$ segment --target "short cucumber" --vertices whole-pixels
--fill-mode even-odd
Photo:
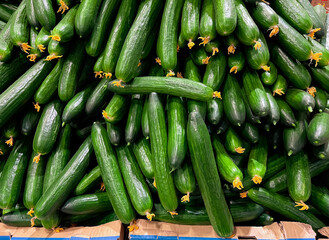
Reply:
[[[249,122],[257,124],[259,124],[261,123],[260,118],[259,116],[255,115],[251,109],[245,90],[242,85],[241,90],[241,95],[244,102],[244,103],[246,110],[246,118]]]
[[[70,43],[62,43],[51,39],[48,45],[48,52],[49,54],[46,59],[48,61],[50,61],[54,59],[62,58],[64,54],[66,54],[69,50]]]
[[[3,128],[3,136],[4,136],[6,140],[6,144],[8,144],[11,148],[14,144],[14,139],[16,139],[19,135],[19,124],[17,119],[13,119],[13,120],[7,123]]]
[[[204,48],[205,48],[206,52],[210,53],[213,57],[214,56],[218,53],[219,53],[219,50],[222,44],[220,40],[217,38],[213,40],[212,41],[207,43]]]
[[[245,122],[241,127],[241,133],[242,135],[248,142],[253,143],[253,144],[258,142],[260,138],[260,132],[257,126],[248,122]]]
[[[270,123],[274,125],[276,125],[277,121],[278,123],[280,119],[280,110],[279,106],[277,102],[273,96],[270,90],[269,89],[265,89],[267,98],[269,102],[270,106],[270,111],[268,116],[267,117]]]
[[[105,110],[103,110],[103,116],[107,122],[114,123],[119,122],[124,116],[128,111],[129,108],[130,96],[121,95],[117,94],[114,94],[108,105],[107,105]],[[110,84],[109,82],[109,84],[108,87]]]
[[[85,111],[87,115],[90,115],[95,112],[101,110],[101,109],[110,97],[107,90],[107,85],[109,81],[107,78],[103,78],[97,85],[93,90],[88,98],[86,103],[85,106]]]
[[[219,99],[216,98],[208,101],[207,102],[207,111],[206,109],[207,115],[207,121],[213,125],[217,125],[220,122],[224,115],[224,112],[223,101]]]
[[[264,71],[263,74],[262,72],[260,77],[262,82],[262,83],[269,86],[274,84],[275,83],[277,79],[278,73],[277,67],[272,62],[268,62],[269,69],[271,69],[268,71]]]
[[[217,33],[216,28],[216,24],[215,11],[214,6],[212,0],[206,0],[202,2],[202,5],[200,17],[200,24],[199,28],[200,36],[202,37],[198,37],[202,40],[202,43],[204,46],[210,42],[216,37]]]
[[[193,41],[196,39],[199,33],[200,9],[201,11],[201,0],[185,0],[184,3],[182,11],[181,24],[181,30],[183,38],[187,41],[188,41],[188,46],[190,50],[194,45],[195,45]]]
[[[132,95],[130,103],[130,109],[129,107],[127,122],[125,128],[125,139],[128,145],[129,145],[135,141],[141,129],[141,122],[143,107],[143,95],[137,94],[133,95]]]
[[[325,112],[323,112],[315,115],[310,122],[308,127],[307,130],[307,137],[309,141],[312,145],[319,146],[329,141],[329,129],[326,124],[329,120],[329,114]]]
[[[315,101],[313,96],[307,92],[299,89],[294,88],[290,88],[287,91],[286,95],[285,93],[285,100],[290,106],[296,110],[301,112],[306,111],[312,112],[315,106]]]
[[[232,127],[228,127],[228,128],[225,133],[225,138],[224,143],[226,150],[230,152],[231,153],[236,154],[236,153],[240,154],[244,153],[245,149],[245,147],[243,141],[237,133]]]
[[[325,91],[318,87],[316,88],[315,99],[315,110],[321,113],[322,112],[323,112],[326,107],[327,100],[326,93]]]
[[[97,186],[102,180],[101,175],[101,171],[99,166],[97,166],[90,171],[91,172],[86,173],[79,183],[76,187],[74,191],[75,195],[81,195],[86,193],[90,190]]]
[[[216,29],[219,35],[223,36],[227,36],[231,34],[235,29],[237,25],[237,12],[236,5],[235,1],[231,0],[213,0],[213,2],[215,13],[216,25]]]
[[[227,59],[225,55],[221,53],[214,56],[212,57],[207,65],[203,78],[203,84],[204,84],[210,87],[215,90],[218,90],[221,86],[225,79],[226,74],[227,70],[226,71],[227,65]],[[191,78],[186,77],[189,79]]]
[[[150,145],[149,141],[145,138],[141,138],[141,139],[134,143],[132,146],[133,151],[139,166],[141,170],[145,177],[152,179],[154,178],[154,166],[151,153]]]
[[[1,222],[9,226],[18,227],[31,227],[31,221],[32,217],[26,213],[28,213],[28,210],[16,210],[16,211],[6,214],[1,217]],[[40,220],[36,219],[35,222],[34,221],[36,227],[40,227],[42,226]]]
[[[232,73],[236,74],[244,69],[246,59],[245,58],[244,54],[240,51],[233,55],[229,55],[228,60],[228,66],[230,70],[230,73]]]
[[[55,12],[53,8],[52,1],[50,0],[35,0],[33,5],[34,7],[36,17],[38,21],[41,25],[43,27],[48,31],[50,32],[55,26],[56,24],[56,17]]]
[[[175,185],[179,192],[180,192],[185,195],[181,198],[181,202],[190,202],[190,193],[192,193],[196,188],[196,182],[194,174],[192,167],[189,162],[186,162],[174,171],[174,181]]]
[[[24,135],[29,135],[33,133],[34,132],[37,125],[38,121],[41,115],[34,110],[31,110],[27,112],[23,118],[21,124],[21,133]]]
[[[106,123],[107,129],[108,137],[112,145],[117,146],[123,141],[124,135],[124,130],[120,123],[112,123],[108,122]]]
[[[267,138],[263,136],[262,136],[257,144],[253,145],[250,152],[248,164],[248,173],[251,178],[252,176],[252,181],[256,184],[260,184],[265,175],[267,167],[268,144]]]
[[[296,125],[296,119],[292,110],[287,103],[283,100],[279,98],[275,98],[278,105],[280,109],[280,122],[286,126],[289,127],[295,127]]]
[[[206,65],[209,63],[209,59],[211,59],[211,56],[208,56],[208,54],[205,49],[206,48],[201,47],[197,47],[190,51],[190,55],[194,63],[199,66]]]
[[[51,38],[48,37],[51,35],[49,31],[48,31],[43,27],[42,27],[37,36],[35,43],[40,52],[45,52],[46,48],[48,45],[51,39]]]
[[[274,84],[272,88],[273,94],[274,97],[276,94],[280,96],[285,94],[288,87],[288,85],[287,81],[282,75],[278,74],[277,79]]]

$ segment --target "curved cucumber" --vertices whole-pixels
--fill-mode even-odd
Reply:
[[[228,128],[225,133],[225,139],[224,143],[226,150],[233,154],[239,153],[240,154],[244,153],[245,149],[245,147],[243,141],[237,133],[232,127],[228,127]]]

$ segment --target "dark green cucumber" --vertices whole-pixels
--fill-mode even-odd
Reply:
[[[180,32],[178,38],[177,43],[177,47],[178,51],[183,48],[187,45],[185,39],[183,37],[182,32]]]
[[[87,1],[82,1],[80,5],[76,14],[75,21],[75,29],[80,38],[85,37],[86,37],[92,32],[93,28],[95,25],[98,14],[98,11],[102,2],[101,0],[85,0]]]
[[[114,19],[115,15],[115,13],[121,3],[121,1],[104,0],[105,1],[99,1],[103,3],[102,4],[98,13],[98,16],[95,22],[95,24],[92,24],[92,31],[88,41],[87,40],[86,47],[86,51],[88,55],[95,57],[99,55],[105,46],[105,42],[109,33],[109,29],[113,19]]]
[[[154,172],[157,189],[161,203],[167,211],[175,211],[178,206],[178,202],[176,194],[172,175],[170,173],[170,165],[168,157],[167,149],[167,131],[165,122],[165,118],[164,109],[162,105],[161,101],[159,97],[156,93],[151,93],[149,96],[149,100],[148,104],[149,112],[153,114],[149,116],[150,136],[152,157],[154,167]]]
[[[218,55],[212,57],[207,65],[203,78],[203,84],[204,84],[211,88],[215,90],[218,90],[221,86],[225,79],[226,74],[227,70],[226,71],[227,65],[227,59],[225,55],[221,53],[222,54],[216,54]],[[191,79],[186,76],[188,79]]]
[[[73,120],[80,116],[84,113],[86,103],[93,89],[94,85],[92,84],[88,86],[83,90],[75,95],[66,105],[63,111],[62,116],[62,125],[65,125],[66,123],[70,123]]]
[[[275,222],[273,217],[267,213],[264,213],[260,215],[255,224],[256,225],[265,226],[273,224]]]
[[[315,67],[323,67],[328,66],[329,62],[329,50],[322,44],[308,36],[308,37],[305,38],[311,43],[312,49],[312,51],[316,53],[321,53],[321,55],[318,61],[315,62]]]
[[[319,146],[314,146],[313,148],[313,152],[316,157],[320,159],[329,159],[329,142],[328,142],[324,144]]]
[[[219,53],[219,50],[222,44],[220,40],[219,39],[215,39],[205,45],[205,51],[209,53],[213,55],[211,56],[217,55],[215,54]]]
[[[206,109],[207,115],[207,121],[213,125],[217,125],[220,122],[224,115],[224,112],[223,101],[219,99],[216,98],[208,101],[207,102],[207,111]]]
[[[16,113],[20,110],[24,103],[26,103],[32,96],[43,80],[50,72],[54,64],[45,61],[42,59],[37,63],[35,64],[19,78],[8,88],[0,95],[0,109],[1,113],[0,120],[0,128]]]
[[[128,111],[129,108],[130,96],[121,95],[117,94],[114,94],[111,100],[108,105],[107,105],[105,110],[103,110],[103,116],[107,122],[114,123],[119,122],[124,116]],[[109,84],[108,87],[110,84],[109,82]]]
[[[53,8],[52,1],[50,0],[35,0],[33,5],[34,5],[35,14],[38,21],[46,30],[50,32],[55,26],[56,24],[56,17],[55,12]]]
[[[216,22],[214,6],[212,0],[206,0],[202,2],[202,7],[200,17],[200,23],[199,30],[202,42],[201,44],[205,45],[212,41],[216,37],[217,33],[216,28]]]
[[[243,141],[237,133],[232,127],[228,127],[228,128],[225,133],[225,137],[224,144],[227,151],[234,154],[238,153],[240,154],[244,152],[245,148]]]
[[[268,100],[266,94],[265,90],[262,84],[256,71],[252,70],[246,69],[243,75],[243,84],[244,88],[251,110],[257,115],[261,117],[267,116],[269,114],[270,110],[270,105]]]
[[[280,96],[285,94],[288,87],[288,85],[287,81],[282,75],[278,74],[277,79],[274,84],[272,88],[273,94],[274,97],[276,93],[278,95]]]
[[[226,202],[225,199],[216,165],[216,161],[214,155],[211,145],[211,141],[206,124],[204,122],[201,115],[196,112],[190,112],[187,127],[187,137],[192,161],[192,165],[204,202],[210,221],[216,233],[222,237],[230,237],[233,233],[233,220]]]
[[[185,0],[184,3],[182,11],[181,24],[181,30],[183,38],[187,41],[188,41],[188,46],[190,50],[194,45],[195,45],[193,41],[196,39],[199,33],[199,23],[200,17],[201,1],[199,0]]]
[[[19,136],[19,132],[18,119],[13,119],[13,120],[7,123],[3,128],[3,136],[4,136],[6,140],[6,144],[8,144],[11,148],[14,144],[14,139]]]
[[[37,47],[42,53],[45,52],[46,48],[48,45],[51,39],[51,38],[48,37],[51,35],[49,31],[48,31],[43,27],[42,27],[37,36],[35,43]]]
[[[41,221],[42,226],[46,229],[51,230],[49,229],[53,230],[56,229],[61,222],[61,215],[59,211],[55,211],[55,212],[47,216],[42,220]]]
[[[107,78],[103,78],[92,91],[86,102],[85,107],[85,111],[87,115],[90,115],[95,112],[101,110],[101,109],[109,98],[110,97],[107,90],[107,85],[109,81]]]
[[[266,85],[272,85],[276,82],[278,74],[278,71],[276,67],[272,62],[268,62],[268,66],[270,69],[269,71],[265,71],[262,73],[261,74],[261,81]]]
[[[194,63],[199,66],[206,65],[209,63],[209,59],[211,59],[211,56],[208,56],[208,54],[205,50],[205,48],[201,47],[197,47],[190,51],[190,55]]]
[[[15,22],[15,21],[17,14],[18,11],[16,10],[10,17],[9,21],[6,24],[3,28],[0,33],[0,60],[3,62],[7,62],[12,56],[13,44],[11,40],[11,27]],[[22,8],[26,7],[23,1],[18,8],[19,11],[22,11]]]
[[[159,32],[159,36],[157,42],[157,53],[161,61],[161,66],[167,71],[172,72],[176,68],[177,62],[177,51],[178,29],[178,25],[181,18],[182,6],[185,1],[181,0],[171,0],[165,2],[164,10],[162,16],[161,24]],[[197,37],[195,35],[194,39]]]
[[[228,60],[228,66],[230,70],[230,73],[234,72],[233,73],[235,74],[243,70],[243,69],[245,65],[245,57],[243,53],[239,51],[233,55],[229,55]]]
[[[282,140],[282,130],[278,127],[274,128],[273,127],[273,131],[271,131],[270,137],[269,141],[272,146],[274,150],[278,148],[279,145],[280,147]]]
[[[154,178],[154,166],[151,153],[150,144],[148,140],[144,138],[141,138],[141,139],[134,143],[132,147],[135,156],[139,166],[141,170],[145,177],[152,179]]]
[[[312,112],[315,106],[315,101],[313,96],[312,98],[312,95],[305,91],[298,89],[293,88],[289,88],[285,96],[285,100],[290,106],[296,110],[301,112],[303,111],[307,111]]]
[[[22,141],[17,142],[15,146],[11,152],[2,171],[0,179],[0,207],[3,209],[9,209],[15,206],[19,198],[20,193],[28,163],[29,159],[30,149],[30,143],[27,138]]]
[[[329,198],[328,189],[324,188],[326,187],[321,187],[313,185],[312,186],[311,195],[310,199],[315,208],[318,209],[324,216],[329,217],[329,212],[327,206],[328,206]]]
[[[69,214],[75,215],[99,213],[112,210],[112,207],[109,199],[107,193],[96,193],[92,194],[87,194],[74,197],[68,199],[63,205],[60,210],[64,213]]]
[[[117,160],[115,152],[110,143],[105,128],[98,123],[94,123],[92,129],[92,133],[91,133],[93,145],[95,152],[97,161],[99,165],[101,171],[101,175],[104,182],[105,188],[110,190],[107,193],[114,211],[118,217],[123,223],[128,224],[135,218],[135,214],[125,187],[120,170]]]
[[[276,101],[280,109],[280,122],[286,126],[289,127],[295,127],[296,121],[294,114],[292,110],[287,103],[283,100],[279,98],[275,98]]]
[[[228,154],[225,149],[223,145],[221,144],[220,139],[216,136],[214,136],[212,142],[216,158],[218,169],[223,178],[230,183],[232,183],[234,188],[242,189],[243,187],[242,183],[243,177],[243,173]]]
[[[174,171],[174,181],[175,185],[179,192],[180,192],[185,195],[181,198],[181,202],[190,202],[190,193],[194,192],[196,188],[196,182],[194,174],[192,167],[189,162],[186,162]]]
[[[325,110],[327,103],[327,98],[326,93],[325,91],[318,87],[316,88],[315,99],[315,110],[321,113],[322,112]]]
[[[255,115],[251,109],[247,96],[247,95],[244,88],[242,86],[241,89],[241,95],[245,105],[246,113],[246,118],[249,122],[257,124],[259,124],[261,123],[260,118],[259,116]]]
[[[172,97],[170,96],[167,101],[167,105],[168,111],[167,109],[168,121],[168,158],[170,166],[172,171],[176,169],[181,165],[185,158],[187,153],[186,127],[186,114],[185,103],[181,98],[177,97]]]
[[[248,191],[248,197],[255,202],[280,214],[292,220],[301,222],[309,224],[315,229],[322,228],[325,224],[320,220],[312,214],[305,211],[300,211],[295,207],[295,203],[288,198],[275,193],[273,193],[263,188],[253,188]]]
[[[33,0],[26,0],[26,6],[27,18],[30,25],[37,30],[40,28],[40,24],[37,19],[35,11],[35,4]]]
[[[53,182],[49,187],[43,194],[37,203],[34,210],[35,212],[35,217],[36,217],[42,220],[46,218],[50,214],[54,213],[65,201],[69,195],[74,189],[82,177],[88,166],[89,162],[93,149],[90,136],[82,144],[75,154],[64,168],[57,177],[57,181]]]
[[[260,184],[265,175],[267,167],[267,163],[268,145],[267,139],[265,137],[261,137],[258,143],[257,144],[252,146],[249,157],[248,166],[248,173],[249,175],[252,179],[255,184]]]
[[[48,45],[48,52],[49,54],[46,59],[48,61],[50,61],[54,59],[62,58],[64,54],[66,54],[67,53],[69,49],[70,43],[62,43],[51,39]]]
[[[141,63],[141,60],[148,61],[150,61],[149,57],[153,49],[154,50],[156,47],[156,43],[158,36],[159,31],[158,31],[160,27],[160,22],[157,22],[155,26],[154,27],[155,31],[150,32],[148,37],[148,41],[145,44],[143,48],[142,55],[141,53],[140,61]]]
[[[253,124],[249,123],[250,122],[245,122],[241,127],[241,133],[244,138],[250,143],[257,143],[259,141],[260,137],[260,133],[258,127]]]
[[[141,129],[141,123],[143,103],[143,95],[137,94],[133,95],[132,94],[131,100],[127,121],[125,128],[125,139],[128,145],[129,145],[135,141]]]
[[[329,129],[326,124],[329,120],[329,114],[325,112],[324,113],[320,113],[315,115],[310,122],[308,127],[307,130],[307,137],[309,141],[312,145],[319,146],[329,141]]]
[[[216,29],[219,35],[223,36],[227,36],[231,34],[235,29],[237,24],[237,13],[235,1],[231,0],[213,0],[213,2],[215,13],[216,25]]]
[[[24,206],[28,209],[33,210],[29,212],[31,215],[36,204],[40,198],[43,192],[43,187],[44,177],[46,166],[46,161],[47,160],[42,157],[40,159],[38,163],[34,162],[33,160],[36,155],[37,157],[37,153],[33,153],[30,159],[28,166],[27,174],[25,182],[25,186],[23,196],[23,200]]]
[[[117,78],[125,82],[129,82],[133,78],[136,71],[138,67],[139,60],[142,54],[143,48],[149,34],[152,30],[158,16],[162,8],[163,1],[159,0],[147,0],[142,2],[140,6],[136,17],[126,37],[116,66],[115,73]]]
[[[234,34],[232,34],[228,36],[224,39],[225,45],[227,46],[227,50],[229,56],[231,54],[235,54],[236,47],[237,48],[240,44],[240,42]]]
[[[55,100],[46,105],[39,120],[38,124],[33,140],[33,148],[34,152],[38,154],[33,161],[38,161],[38,157],[50,153],[56,141],[58,133],[59,133],[61,124],[61,116],[63,107],[59,100]]]
[[[112,145],[117,146],[123,141],[124,135],[124,130],[120,123],[112,123],[108,122],[106,123],[107,129],[108,137]]]
[[[229,120],[231,124],[237,126],[241,126],[245,121],[246,115],[246,111],[244,102],[241,96],[241,90],[238,82],[236,78],[233,76],[229,74],[226,79],[223,91],[223,101],[224,111],[228,120]]]
[[[0,20],[6,23],[10,18],[10,16],[14,13],[17,8],[16,6],[8,3],[1,3],[0,6]]]
[[[84,61],[85,51],[84,49],[85,45],[84,41],[80,40],[81,41],[76,41],[73,47],[70,51],[67,57],[65,58],[62,69],[58,84],[58,95],[61,101],[66,102],[72,99],[75,94],[80,73],[82,69]]]
[[[270,123],[272,123],[274,126],[280,119],[280,109],[275,99],[272,95],[271,91],[269,89],[265,89],[267,98],[269,102],[270,106],[270,111],[268,116],[267,116]]]
[[[312,79],[315,83],[321,87],[326,91],[329,91],[329,85],[327,80],[329,76],[329,67],[321,68],[317,68],[311,67]]]
[[[75,195],[81,195],[86,193],[90,190],[94,188],[98,185],[99,185],[102,180],[101,175],[101,171],[99,166],[94,167],[89,173],[85,174],[83,178],[81,179],[79,183],[76,187],[74,191]]]
[[[16,210],[16,211],[6,214],[1,217],[1,222],[9,226],[18,227],[31,227],[31,221],[32,217],[26,213],[28,213],[28,210]],[[35,223],[34,227],[40,227],[42,226],[40,220],[36,219],[34,223]]]
[[[255,7],[251,8],[251,14],[256,23],[264,30],[271,31],[269,36],[271,37],[275,36],[278,32],[279,30],[278,21],[278,14],[272,9],[270,5],[266,3],[261,1],[257,1]]]
[[[36,40],[38,34],[37,30],[36,30],[32,27],[30,27],[30,38],[29,36],[30,45],[31,49],[28,56],[27,57],[31,62],[35,62],[35,61],[37,58],[42,56],[42,54],[38,48],[37,49]]]

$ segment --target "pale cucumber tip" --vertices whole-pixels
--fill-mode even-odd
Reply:
[[[277,123],[277,121],[273,121],[273,122],[274,127]]]
[[[132,144],[129,142],[128,141],[127,146],[130,146]]]
[[[65,126],[65,122],[63,122],[62,125],[63,128]]]
[[[319,109],[319,112],[322,113],[324,111],[321,109]]]
[[[147,136],[146,138],[148,141],[149,137],[149,136]]]
[[[217,131],[217,135],[221,134],[222,132],[223,131],[219,130]]]
[[[313,108],[310,106],[309,105],[308,110],[309,112],[313,112]]]
[[[79,37],[82,38],[84,37],[80,35]]]
[[[176,170],[174,167],[173,169],[170,169],[172,170],[168,173],[170,174]]]
[[[312,143],[316,144],[319,144],[319,141],[315,141]]]
[[[259,118],[256,122],[260,124],[261,124],[261,120],[260,122]]]
[[[296,124],[294,123],[291,124],[292,127],[296,127]]]
[[[275,145],[274,144],[273,149],[277,149],[277,145]]]
[[[239,127],[241,127],[241,124],[239,123],[236,125]]]
[[[325,157],[325,154],[321,153],[320,155],[319,153],[319,158],[322,159],[326,158]]]
[[[288,156],[291,156],[293,153],[293,151],[291,150],[288,152]]]

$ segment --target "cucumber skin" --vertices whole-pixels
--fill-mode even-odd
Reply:
[[[257,176],[261,177],[263,179],[265,175],[267,167],[267,163],[268,145],[267,139],[263,136],[256,145],[253,145],[250,151],[248,165],[248,175],[252,177]]]
[[[21,134],[25,135],[26,136],[31,134],[34,133],[36,127],[40,117],[40,114],[34,110],[30,110],[32,111],[28,111],[24,117],[23,117],[21,125]]]
[[[189,116],[187,127],[187,135],[188,143],[191,155],[192,165],[204,202],[206,209],[209,214],[209,218],[217,234],[222,237],[228,237],[232,235],[233,231],[233,221],[226,202],[224,196],[221,186],[214,155],[211,145],[211,140],[206,126],[200,114],[196,112],[191,112]]]
[[[280,122],[284,124],[285,126],[290,127],[294,126],[294,125],[296,122],[296,120],[293,112],[287,103],[283,100],[279,98],[276,98],[276,101],[280,109]]]
[[[40,25],[40,24],[37,19],[35,12],[33,0],[26,0],[26,12],[30,14],[27,14],[27,17],[29,24],[37,30],[39,29]]]
[[[252,69],[259,70],[263,67],[267,65],[270,59],[270,55],[267,43],[265,38],[263,34],[261,33],[260,32],[258,42],[260,42],[262,46],[260,49],[256,50],[255,49],[255,48],[251,46],[247,47],[244,48],[245,56],[249,65]]]
[[[130,103],[130,96],[121,95],[117,94],[114,94],[108,105],[106,107],[105,111],[108,115],[109,116],[105,118],[106,121],[110,123],[116,123],[120,121],[124,117],[128,110]]]
[[[107,90],[107,85],[109,81],[107,78],[103,78],[93,90],[89,97],[88,98],[85,107],[85,111],[87,115],[90,115],[101,109],[101,108],[106,102],[109,98],[110,97]]]
[[[185,163],[174,171],[174,181],[175,185],[179,192],[184,193],[182,194],[187,194],[191,193],[195,190],[196,186],[196,182],[193,170],[191,165],[188,164],[190,163]]]
[[[128,114],[127,121],[125,129],[125,139],[127,143],[129,145],[135,141],[141,129],[141,122],[143,107],[143,96],[139,94],[135,94],[137,95],[132,95],[131,102]]]
[[[318,87],[316,88],[317,92],[315,94],[315,109],[319,112],[323,112],[325,110],[326,106],[327,99],[326,94],[326,92]]]
[[[21,3],[25,6],[22,8],[18,8],[17,12],[15,16],[14,22],[11,26],[10,28],[10,32],[11,40],[14,45],[19,46],[23,43],[27,43],[29,41],[30,35],[30,29],[29,24],[27,18],[26,6],[26,2]]]
[[[94,168],[88,173],[84,176],[76,187],[74,191],[75,196],[76,195],[80,195],[84,194],[93,188],[102,181],[100,168],[101,167],[97,166]]]
[[[108,136],[109,139],[112,145],[117,146],[120,144],[124,137],[124,132],[122,127],[120,123],[114,123],[107,122],[106,125]]]
[[[327,80],[329,77],[329,67],[321,68],[317,68],[311,67],[312,79],[317,84],[323,88],[324,90],[328,92],[329,90],[329,85]]]
[[[208,38],[209,41],[213,40],[216,36],[217,35],[216,26],[216,22],[214,6],[212,0],[206,0],[202,2],[202,7],[200,15],[200,24],[199,28],[200,36],[203,37]]]
[[[277,79],[278,73],[277,67],[271,62],[269,62],[270,71],[269,72],[265,71],[261,74],[261,80],[263,83],[264,84],[270,86],[268,85],[273,85]]]
[[[269,121],[274,125],[280,120],[280,109],[277,103],[270,90],[269,89],[265,89],[266,93],[270,106],[270,112],[268,116]]]
[[[46,30],[50,32],[55,26],[56,24],[56,17],[52,4],[51,0],[34,0],[34,5],[39,7],[34,7],[35,11],[36,17],[38,21]]]
[[[253,18],[260,27],[264,29],[262,30],[269,30],[270,28],[275,26],[278,25],[278,16],[276,12],[267,4],[263,2],[259,1],[256,2],[256,7],[252,8],[251,10],[251,14]]]
[[[296,122],[296,127],[294,128],[285,128],[283,131],[283,141],[286,152],[288,152],[292,151],[292,155],[299,153],[303,148],[307,142],[307,133],[306,135],[307,124],[304,119],[298,119],[300,120]]]
[[[213,2],[215,13],[216,25],[216,29],[219,35],[223,36],[227,36],[231,34],[235,29],[237,24],[237,12],[235,4],[236,3],[232,0],[213,0]]]
[[[135,156],[139,166],[141,170],[145,177],[152,179],[154,178],[154,164],[153,164],[151,152],[150,145],[149,141],[145,138],[141,138],[141,139],[134,143],[132,147]]]
[[[181,31],[183,38],[187,41],[194,41],[197,37],[199,33],[199,24],[201,1],[199,0],[185,0],[184,3],[182,10],[181,23]]]
[[[228,60],[228,65],[229,69],[232,69],[232,67],[237,67],[237,72],[238,72],[242,71],[245,65],[245,61],[246,61],[244,54],[240,51],[238,52],[237,52],[233,55],[229,55]]]
[[[164,109],[160,100],[158,94],[154,93],[149,94],[148,111],[153,115],[149,115],[150,133],[151,150],[154,167],[155,172],[154,172],[157,189],[160,201],[164,208],[168,211],[175,211],[178,206],[178,202],[173,179],[172,175],[170,173],[170,169],[168,156],[167,149],[167,130],[165,122],[165,116]]]
[[[313,205],[318,209],[319,209],[324,216],[329,217],[329,212],[327,208],[329,200],[329,194],[325,191],[328,189],[323,189],[323,188],[318,186],[312,185],[312,190],[310,199]]]
[[[203,80],[203,84],[204,84],[211,88],[215,90],[218,90],[221,86],[225,79],[227,66],[227,57],[223,54],[218,54],[212,57],[207,65],[206,70],[204,74]]]
[[[1,217],[1,222],[9,226],[18,227],[31,227],[31,221],[32,217],[27,214],[28,210],[22,210],[24,211],[18,210],[15,211],[7,214],[6,214]],[[40,227],[42,226],[40,221],[39,219],[35,219],[35,227]]]
[[[315,106],[315,99],[311,95],[304,91],[299,89],[290,88],[287,91],[286,95],[285,93],[285,101],[293,108],[298,111],[302,112],[309,111],[308,108],[311,107],[313,112],[313,110]]]
[[[260,135],[258,127],[248,122],[245,122],[241,127],[241,134],[249,143],[254,144],[252,143],[257,143],[259,141]]]
[[[326,124],[329,120],[329,114],[324,112],[325,113],[320,113],[315,115],[310,122],[308,127],[307,130],[307,137],[309,141],[312,145],[319,146],[329,141],[329,129]]]
[[[126,191],[120,170],[116,157],[115,152],[111,145],[107,136],[107,133],[104,127],[102,127],[100,123],[94,123],[92,129],[91,135],[96,158],[101,170],[101,175],[106,189],[111,189],[111,191],[107,191],[108,196],[110,200],[115,213],[121,221],[125,224],[129,224],[135,217],[135,213],[132,206],[128,195]]]
[[[148,106],[147,108],[148,100],[148,95],[146,95],[144,102],[142,115],[141,126],[143,134],[143,135],[147,140],[149,137],[149,129],[148,112]]]
[[[207,110],[206,108],[207,116],[207,121],[213,125],[217,125],[220,122],[224,115],[224,111],[223,102],[219,99],[215,98],[217,99],[214,99],[207,101]]]

